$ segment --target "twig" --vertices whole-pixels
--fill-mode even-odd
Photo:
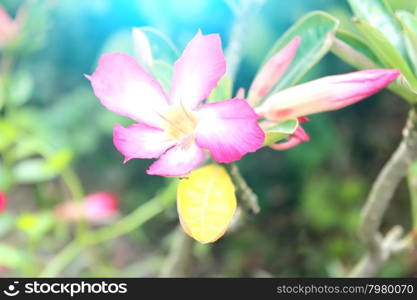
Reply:
[[[411,204],[413,223],[413,231],[417,232],[417,164],[415,161],[410,168],[407,179]]]
[[[178,226],[174,233],[173,241],[170,249],[169,254],[160,273],[160,277],[185,277],[186,273],[188,267],[189,257],[191,257],[192,247],[194,245],[194,241],[183,232],[182,227]]]
[[[239,199],[242,206],[245,210],[251,213],[255,214],[259,213],[260,209],[258,201],[258,197],[249,186],[241,174],[237,165],[235,164],[229,164],[225,165],[227,170],[228,170],[236,187],[236,194],[238,199]]]
[[[85,195],[83,187],[76,173],[72,169],[68,168],[62,171],[61,176],[62,180],[64,181],[71,193],[74,201],[78,203],[82,202]],[[79,239],[85,234],[87,234],[89,230],[89,226],[83,218],[80,218],[77,223],[76,238]]]
[[[406,175],[412,162],[417,158],[417,117],[415,108],[411,108],[406,125],[403,131],[403,138],[400,144],[389,160],[382,169],[373,185],[362,212],[362,220],[360,230],[360,236],[367,248],[367,253],[361,260],[350,275],[353,277],[364,277],[374,275],[390,256],[392,252],[388,246],[388,249],[384,246],[388,240],[395,244],[399,241],[399,236],[393,239],[391,235],[396,227],[393,228],[384,238],[379,231],[383,218],[390,202],[400,182]]]
[[[403,233],[402,227],[397,225],[392,228],[380,242],[379,247],[373,250],[369,250],[362,258],[352,271],[349,277],[371,277],[375,275],[379,270],[381,266],[387,262],[391,255],[400,252],[404,250],[409,246],[411,241],[410,237],[401,238]]]

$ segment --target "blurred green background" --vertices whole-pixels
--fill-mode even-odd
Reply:
[[[262,212],[238,231],[228,234],[212,245],[196,245],[189,255],[185,276],[235,276],[239,277],[300,276],[341,276],[358,261],[363,251],[356,233],[361,209],[372,181],[399,141],[408,106],[385,90],[367,100],[340,111],[315,115],[305,126],[312,140],[284,153],[267,148],[246,156],[239,163],[242,173],[259,196]],[[220,33],[226,46],[234,18],[225,1],[198,1],[93,0],[88,1],[52,0],[42,1],[35,13],[30,41],[17,62],[17,72],[27,78],[26,89],[30,89],[22,119],[38,118],[37,128],[52,147],[71,151],[72,164],[87,193],[109,189],[120,196],[122,216],[151,198],[167,180],[144,174],[150,161],[134,160],[122,165],[122,157],[112,145],[112,128],[116,123],[127,124],[127,120],[105,110],[94,96],[88,82],[82,74],[92,74],[100,54],[110,49],[123,49],[132,26],[152,26],[166,33],[181,50],[200,27],[204,33]],[[67,276],[157,276],[163,265],[172,240],[172,233],[178,223],[175,205],[130,234],[90,249],[70,264],[63,274]],[[235,88],[248,87],[266,53],[283,32],[307,12],[322,9],[340,18],[348,28],[351,13],[345,0],[314,0],[271,1],[266,2],[261,11],[247,20],[250,24]],[[13,215],[51,211],[53,206],[71,197],[58,178],[43,182],[19,185],[10,190],[8,212]],[[3,270],[2,276],[33,274],[23,266],[38,256],[45,260],[57,253],[64,243],[50,236],[61,234],[56,230],[44,236],[34,252],[30,252],[31,245],[17,233],[4,233],[2,244],[29,251],[22,256],[21,262]],[[417,253],[408,253],[392,260],[384,266],[381,276],[417,276]],[[410,227],[408,193],[403,185],[387,216],[383,229],[395,223]],[[306,76],[305,80],[326,75],[348,72],[354,70],[330,53]],[[417,1],[391,0],[392,6],[415,10]],[[12,15],[23,1],[0,0]]]

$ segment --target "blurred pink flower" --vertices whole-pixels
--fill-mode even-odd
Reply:
[[[119,125],[114,128],[114,145],[125,157],[125,162],[134,158],[150,159],[158,158],[146,172],[151,175],[170,176],[184,176],[202,163],[205,157],[203,150],[208,150],[216,162],[228,163],[238,160],[248,152],[254,152],[263,146],[264,133],[257,123],[259,117],[245,100],[236,98],[214,103],[200,105],[225,73],[226,64],[222,50],[220,38],[217,34],[204,35],[199,31],[188,44],[175,64],[170,92],[167,96],[160,84],[149,74],[130,56],[119,53],[105,54],[100,58],[97,70],[92,75],[87,77],[91,82],[95,94],[106,108],[118,114],[129,117],[138,123],[125,128]]]
[[[118,197],[111,192],[107,191],[101,191],[103,192],[98,192],[87,195],[82,202],[71,201],[58,205],[55,210],[57,215],[62,219],[66,220],[71,222],[81,220],[83,219],[93,223],[105,220],[110,218],[115,215],[118,210],[119,206],[119,201]]]
[[[87,219],[92,220],[98,220],[105,219],[112,216],[118,210],[119,206],[119,202],[118,197],[111,192],[107,191],[108,192],[99,192],[88,195],[85,199],[85,212]]]
[[[4,192],[0,190],[0,213],[4,211],[6,207],[7,202],[6,195]]]
[[[326,111],[337,110],[353,104],[362,100],[377,92],[388,85],[400,75],[400,71],[393,69],[373,69],[354,72],[340,75],[328,76],[279,91],[268,96],[271,89],[289,67],[294,58],[299,45],[301,41],[300,37],[296,37],[285,47],[270,59],[265,64],[256,76],[249,92],[249,100],[252,106],[256,106],[255,111],[268,121],[277,122],[281,122],[293,118],[298,118],[312,114]],[[288,149],[297,145],[304,141],[308,141],[309,137],[300,125],[294,134],[289,138],[287,142],[280,144],[271,145],[272,148],[280,150]],[[260,104],[258,104],[263,97],[266,99]]]
[[[0,4],[0,49],[15,39],[21,29],[25,12],[23,8],[19,9],[19,10],[15,19],[12,19]]]

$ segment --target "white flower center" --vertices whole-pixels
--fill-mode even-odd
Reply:
[[[197,120],[196,116],[193,112],[188,110],[182,106],[174,106],[165,111],[161,116],[163,120],[163,128],[165,132],[168,139],[175,140],[186,145],[191,143],[194,139],[194,131],[197,125]]]

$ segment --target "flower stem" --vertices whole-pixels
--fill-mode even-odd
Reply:
[[[134,211],[117,222],[101,229],[85,234],[81,240],[79,239],[73,241],[63,248],[57,256],[56,256],[48,263],[40,274],[40,277],[54,277],[60,274],[65,268],[83,249],[108,241],[126,234],[141,226],[148,221],[163,211],[174,202],[176,193],[177,181],[173,180],[156,196],[134,210]]]
[[[186,275],[187,268],[189,267],[189,258],[190,258],[194,243],[194,240],[185,234],[181,227],[182,226],[178,226],[174,232],[173,240],[168,255],[160,273],[160,277],[182,277]]]
[[[411,203],[412,214],[413,222],[413,231],[417,233],[417,164],[413,162],[413,164],[410,168],[410,170],[407,178],[408,180],[408,184]]]
[[[73,200],[79,203],[83,201],[85,195],[83,187],[78,177],[72,169],[68,168],[67,167],[61,174],[62,179],[65,183],[72,194]],[[83,235],[87,232],[88,228],[86,221],[82,218],[77,222],[77,238],[81,239]]]
[[[226,164],[225,166],[231,176],[232,180],[236,187],[236,193],[237,197],[240,201],[242,206],[245,210],[255,214],[259,213],[260,209],[258,201],[258,197],[253,191],[247,183],[243,176],[242,176],[238,167],[236,164]]]

